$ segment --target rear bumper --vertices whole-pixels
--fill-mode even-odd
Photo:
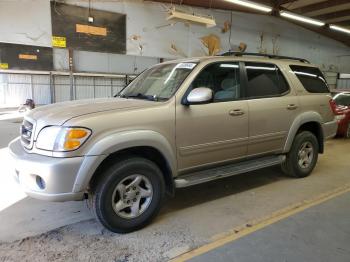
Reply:
[[[350,123],[350,119],[346,118],[344,118],[344,119],[338,122],[337,136],[346,136],[348,127]]]
[[[21,186],[26,194],[34,198],[49,201],[61,201],[82,200],[84,196],[84,192],[73,192],[73,189],[78,172],[84,161],[84,157],[62,158],[57,158],[28,153],[22,147],[19,139],[16,139],[9,144],[9,150],[12,158],[14,169],[13,174],[16,180]]]
[[[329,139],[335,137],[337,132],[338,126],[337,120],[332,120],[334,121],[327,122],[322,124],[323,134],[325,139]]]

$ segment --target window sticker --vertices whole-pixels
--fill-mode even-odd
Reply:
[[[196,63],[181,63],[179,64],[178,64],[177,68],[186,69],[190,69],[190,70],[194,68],[196,65]]]

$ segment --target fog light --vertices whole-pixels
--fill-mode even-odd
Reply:
[[[36,176],[36,182],[39,188],[43,190],[44,188],[45,190],[46,185],[45,181],[39,176]]]

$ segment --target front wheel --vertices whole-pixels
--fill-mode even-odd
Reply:
[[[101,176],[93,187],[90,197],[90,202],[96,217],[101,224],[111,231],[118,233],[125,233],[137,230],[147,225],[157,214],[161,206],[165,193],[165,188],[163,176],[157,165],[146,159],[135,157],[123,160],[113,165],[101,174]]]
[[[310,175],[316,165],[318,158],[319,146],[318,141],[315,135],[308,131],[303,131],[298,133],[295,138],[292,146],[290,151],[287,155],[284,163],[282,163],[282,170],[288,175],[292,177],[301,178],[305,177]]]

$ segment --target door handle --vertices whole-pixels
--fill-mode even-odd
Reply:
[[[298,106],[294,104],[289,104],[287,107],[288,110],[294,110],[298,108]]]
[[[240,116],[244,114],[245,112],[241,109],[234,109],[229,111],[229,115],[234,116]]]

